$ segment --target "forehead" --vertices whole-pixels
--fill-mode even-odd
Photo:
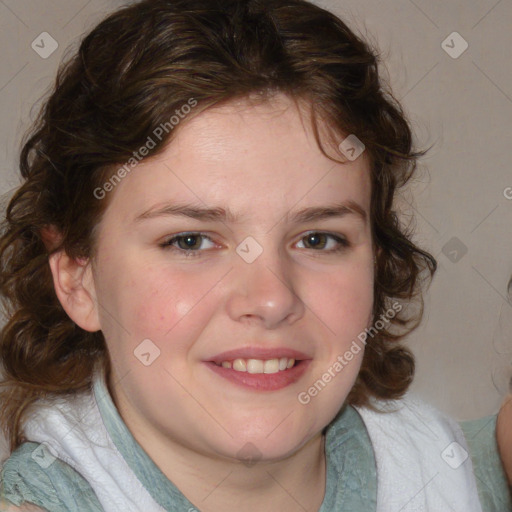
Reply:
[[[285,96],[278,96],[267,102],[255,104],[242,99],[209,109],[182,123],[171,142],[161,154],[143,161],[116,187],[109,208],[126,217],[134,217],[150,206],[171,201],[188,202],[215,207],[229,207],[230,211],[254,220],[260,217],[289,213],[294,207],[316,206],[344,201],[355,201],[368,211],[370,195],[369,161],[364,153],[354,161],[336,162],[324,155],[318,146],[307,114],[299,112],[295,103]],[[325,138],[326,151],[337,159],[343,158],[330,140]]]

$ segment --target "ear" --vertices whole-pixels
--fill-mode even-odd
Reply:
[[[53,253],[49,257],[49,262],[53,278],[54,285],[57,296],[62,306],[68,315],[78,326],[87,331],[94,332],[100,330],[100,326],[95,288],[91,265],[89,260],[85,259],[72,259],[63,249]]]

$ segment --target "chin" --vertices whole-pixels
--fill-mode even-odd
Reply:
[[[275,462],[286,459],[291,456],[303,447],[315,435],[305,436],[305,432],[299,433],[292,433],[289,428],[285,428],[282,432],[277,432],[280,427],[273,432],[270,427],[264,435],[239,435],[229,441],[229,445],[222,448],[222,455],[241,462],[249,466],[259,462]],[[320,434],[321,430],[317,432]]]

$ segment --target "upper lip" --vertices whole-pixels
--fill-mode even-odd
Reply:
[[[207,360],[219,364],[225,361],[229,361],[240,358],[241,359],[254,359],[265,360],[283,358],[292,358],[296,360],[304,360],[311,359],[311,357],[301,352],[294,349],[284,347],[280,348],[273,348],[251,347],[247,347],[230,350],[217,355]]]

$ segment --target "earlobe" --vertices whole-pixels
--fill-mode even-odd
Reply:
[[[62,306],[68,315],[78,326],[87,331],[94,332],[100,330],[100,326],[95,289],[91,266],[89,260],[79,260],[71,258],[63,249],[54,253],[49,256],[49,262],[53,278],[54,285],[57,296]]]

